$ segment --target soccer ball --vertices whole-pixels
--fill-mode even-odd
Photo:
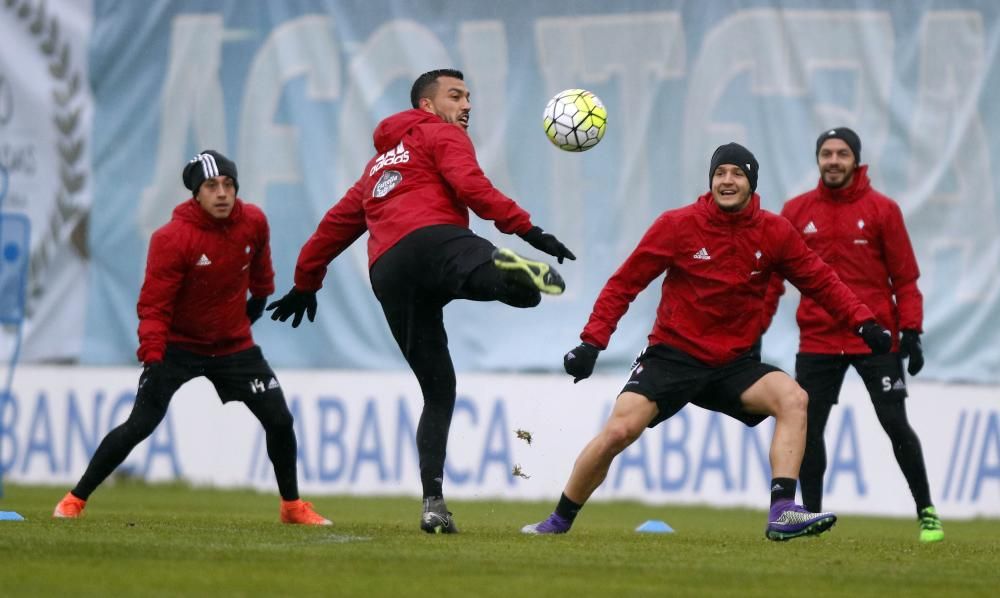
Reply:
[[[589,91],[581,89],[568,89],[558,93],[547,103],[543,116],[543,123],[546,135],[553,144],[565,151],[581,152],[594,147],[604,136],[607,119],[607,111],[599,98]]]

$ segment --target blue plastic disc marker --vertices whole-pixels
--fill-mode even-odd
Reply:
[[[674,529],[664,521],[660,520],[647,520],[636,528],[635,532],[648,533],[673,533]]]

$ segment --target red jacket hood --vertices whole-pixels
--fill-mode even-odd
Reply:
[[[828,187],[823,181],[821,176],[817,186],[817,191],[821,199],[844,203],[850,203],[855,201],[863,196],[871,189],[870,180],[867,174],[868,169],[868,165],[862,165],[855,170],[851,184],[847,187],[836,189]]]
[[[223,219],[218,219],[212,216],[202,208],[195,198],[191,199],[176,206],[173,211],[172,215],[172,219],[188,222],[202,229],[209,229],[232,224],[237,222],[243,217],[243,202],[237,197],[233,209],[228,217]]]
[[[728,212],[723,210],[716,204],[711,191],[697,198],[696,209],[708,219],[712,224],[734,226],[747,226],[755,222],[761,215],[759,194],[753,193],[747,205],[741,210],[737,212]]]
[[[438,123],[445,123],[442,119],[435,114],[419,109],[411,109],[390,116],[382,120],[376,127],[373,134],[373,140],[376,151],[382,153],[388,151],[397,145],[408,131],[421,124]]]

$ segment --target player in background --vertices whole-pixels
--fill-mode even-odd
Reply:
[[[292,327],[297,327],[305,313],[312,322],[316,312],[316,292],[320,289],[329,263],[367,230],[370,282],[394,337],[420,385],[424,403],[416,434],[424,506],[420,526],[427,533],[454,533],[458,530],[443,497],[444,465],[449,431],[456,398],[456,381],[443,321],[443,307],[454,299],[501,302],[519,308],[533,307],[541,301],[541,293],[557,295],[564,291],[564,281],[548,264],[523,258],[508,249],[498,249],[468,229],[470,209],[483,219],[492,220],[501,232],[517,234],[535,248],[562,261],[576,258],[561,242],[532,223],[529,214],[493,186],[480,169],[468,131],[471,107],[470,94],[460,70],[444,69],[426,72],[415,80],[411,90],[411,109],[389,116],[378,124],[373,135],[376,152],[352,187],[327,213],[301,250],[295,270],[294,286],[284,297],[268,306],[273,319],[284,321],[293,315]]]
[[[761,209],[757,193],[758,163],[751,152],[737,143],[722,145],[712,155],[709,172],[710,191],[688,206],[662,213],[654,222],[636,248],[603,287],[581,336],[583,342],[564,356],[564,368],[577,382],[590,376],[599,355],[637,294],[666,271],[649,345],[639,357],[602,431],[581,451],[555,510],[545,521],[523,527],[523,534],[567,533],[583,505],[604,480],[613,459],[639,437],[645,428],[664,422],[688,403],[733,417],[751,427],[771,416],[776,420],[769,456],[772,473],[770,510],[765,536],[775,541],[822,533],[835,524],[836,516],[829,512],[811,512],[793,502],[805,440],[807,396],[791,377],[775,367],[762,362],[752,349],[760,334],[770,273],[778,272],[836,316],[842,328],[856,331],[876,353],[890,350],[889,333],[876,322],[873,315],[806,244],[786,220]]]
[[[892,332],[893,351],[885,355],[872,355],[855,336],[845,332],[827,312],[810,297],[803,297],[796,312],[801,341],[796,361],[796,379],[809,395],[808,429],[800,479],[804,506],[812,510],[821,510],[824,473],[827,465],[824,432],[832,408],[836,403],[847,369],[853,366],[864,382],[881,425],[891,442],[895,458],[908,484],[916,506],[922,542],[939,542],[944,537],[941,521],[932,503],[920,441],[908,421],[905,406],[907,391],[902,359],[908,359],[907,372],[915,376],[925,364],[921,341],[924,301],[917,285],[919,270],[899,206],[891,199],[871,188],[867,165],[860,165],[861,140],[850,128],[842,127],[824,131],[816,141],[816,158],[821,178],[815,188],[788,201],[781,211],[809,246],[836,270],[842,281],[873,311],[878,322]],[[767,296],[767,326],[785,289],[781,276],[775,276]]]
[[[316,513],[310,504],[299,499],[296,467],[297,445],[292,418],[277,378],[253,340],[250,325],[263,314],[266,299],[274,290],[267,219],[261,209],[238,198],[237,165],[217,151],[205,150],[187,164],[181,175],[193,198],[175,207],[170,222],[155,231],[150,241],[145,277],[138,301],[139,337],[138,359],[144,364],[133,409],[127,420],[103,438],[78,484],[55,506],[54,518],[79,518],[91,494],[163,420],[172,397],[185,382],[202,375],[211,381],[223,402],[240,401],[246,405],[265,429],[267,452],[274,469],[281,499],[280,520],[285,523],[328,525],[332,522]]]

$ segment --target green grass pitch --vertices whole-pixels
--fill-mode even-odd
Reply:
[[[80,520],[53,520],[50,513],[66,488],[6,486],[0,510],[20,512],[26,522],[0,521],[0,596],[242,595],[417,596],[734,596],[994,596],[1000,585],[1000,520],[950,521],[944,509],[946,541],[935,545],[919,545],[916,520],[845,516],[824,536],[774,544],[763,537],[765,511],[594,502],[583,510],[572,533],[556,537],[523,537],[518,528],[547,516],[554,503],[454,501],[450,506],[463,533],[452,536],[430,536],[418,530],[420,502],[414,498],[316,497],[316,510],[334,520],[334,527],[312,528],[279,524],[277,496],[252,492],[122,483],[101,487],[87,506],[87,516]],[[676,531],[671,534],[639,534],[632,530],[646,519],[665,519]]]

